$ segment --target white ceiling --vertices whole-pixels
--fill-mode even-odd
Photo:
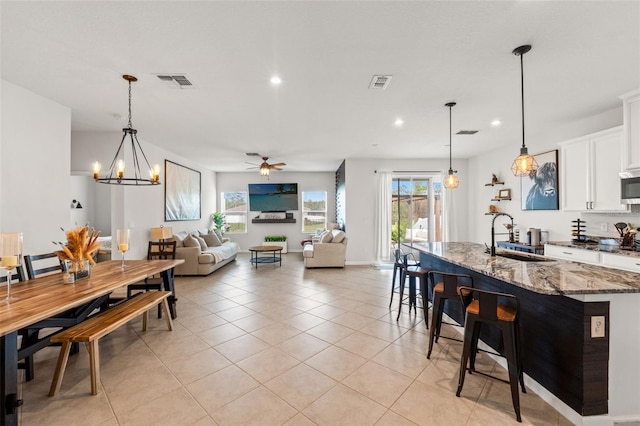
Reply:
[[[241,171],[246,169],[244,152],[256,152],[270,156],[270,162],[286,162],[288,171],[334,171],[344,158],[444,158],[448,157],[449,117],[445,102],[454,101],[452,130],[479,130],[475,136],[453,136],[453,158],[468,158],[506,144],[516,154],[521,143],[520,62],[511,50],[525,43],[534,47],[524,58],[527,144],[535,153],[535,140],[552,135],[555,126],[610,110],[620,105],[619,95],[640,87],[640,2],[606,1],[411,1],[293,1],[275,2],[221,1],[110,2],[9,1],[0,1],[2,78],[72,108],[72,129],[86,131],[118,131],[127,124],[127,88],[121,74],[133,74],[140,79],[133,87],[133,124],[140,138],[218,171]],[[156,78],[163,73],[185,73],[196,87],[184,90]],[[394,75],[386,91],[373,91],[367,87],[374,73]],[[277,73],[284,83],[273,88],[268,80]],[[393,124],[397,116],[406,121],[400,129]],[[489,125],[494,118],[504,121],[500,128]]]

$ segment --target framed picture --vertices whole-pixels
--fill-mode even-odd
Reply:
[[[165,221],[180,221],[199,220],[201,217],[201,174],[196,170],[191,169],[165,159]]]
[[[498,196],[497,198],[502,199],[510,199],[511,197],[511,190],[509,189],[503,189],[499,191]]]
[[[521,203],[522,210],[559,210],[558,183],[558,150],[549,151],[533,156],[538,164],[538,170],[527,177],[521,177],[521,194],[522,198]]]

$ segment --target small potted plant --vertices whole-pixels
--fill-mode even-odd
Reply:
[[[262,245],[265,246],[278,246],[282,247],[282,253],[287,253],[287,237],[284,235],[269,235],[264,237],[264,241]]]
[[[211,216],[211,217],[213,224],[212,230],[215,231],[219,231],[224,232],[225,230],[225,215],[222,213],[218,212],[214,212]]]

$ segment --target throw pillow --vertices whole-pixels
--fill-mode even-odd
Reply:
[[[205,240],[200,236],[194,236],[194,237],[199,243],[202,251],[206,250],[208,247],[208,246]]]
[[[342,243],[346,236],[347,235],[343,232],[345,231],[338,230],[334,230],[330,233],[332,233],[332,238],[331,242],[334,243]]]
[[[178,238],[176,235],[173,235],[173,236],[165,241],[170,242],[176,242],[176,248],[179,247],[183,247],[183,240]]]
[[[217,234],[206,234],[201,236],[209,247],[213,247],[220,246],[221,244],[216,235]]]
[[[320,237],[320,243],[330,243],[332,240],[332,235],[330,232],[326,231],[322,233]]]
[[[215,234],[218,238],[221,243],[222,243],[223,237],[222,231],[218,230],[217,230],[213,232],[215,233]]]
[[[187,247],[196,247],[201,250],[201,246],[200,244],[193,236],[189,235],[190,236],[185,237],[183,241],[184,246]]]

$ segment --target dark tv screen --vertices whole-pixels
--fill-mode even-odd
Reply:
[[[248,184],[249,204],[250,211],[273,212],[282,212],[298,210],[298,197],[297,184],[293,183],[261,183],[257,184]]]

